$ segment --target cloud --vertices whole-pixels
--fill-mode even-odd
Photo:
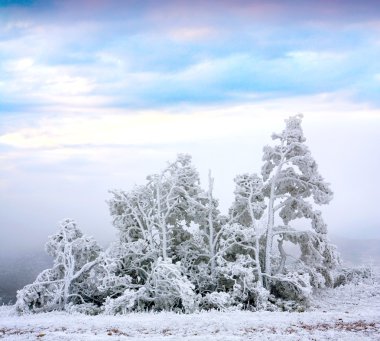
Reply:
[[[0,25],[2,36],[0,40],[0,72],[4,75],[0,87],[6,98],[0,109],[4,112],[18,106],[38,106],[43,110],[59,104],[71,111],[80,107],[100,106],[131,108],[187,104],[238,103],[253,94],[259,98],[272,98],[341,91],[351,93],[353,99],[380,105],[374,93],[378,81],[372,75],[380,73],[378,36],[379,28],[369,9],[374,5],[370,2],[358,5],[352,2],[328,4],[330,6],[313,5],[314,12],[302,6],[295,6],[288,2],[221,2],[214,12],[215,4],[207,1],[202,8],[200,2],[164,2],[158,7],[149,2],[137,5],[130,2],[55,2],[49,7],[37,1],[32,6],[2,12],[9,14]],[[288,23],[265,20],[283,16]],[[342,20],[334,20],[341,12]],[[164,14],[173,19],[164,21]],[[314,15],[318,20],[310,20]],[[298,19],[292,22],[293,15]]]
[[[215,29],[208,27],[183,27],[175,29],[168,32],[168,36],[172,39],[177,42],[198,42],[204,40],[210,41],[211,38],[215,38],[218,34]]]
[[[34,50],[24,50],[27,54],[5,58],[2,69],[5,79],[0,85],[9,103],[32,102],[46,107],[59,103],[69,108],[73,106],[94,104],[127,107],[149,106],[186,103],[215,103],[220,101],[239,102],[248,94],[255,93],[264,97],[293,96],[301,93],[308,94],[324,92],[347,91],[356,92],[359,99],[377,103],[375,98],[370,93],[366,97],[366,88],[371,89],[377,83],[373,75],[379,72],[380,66],[376,58],[379,47],[360,47],[356,50],[326,48],[312,49],[308,46],[302,49],[296,49],[297,45],[305,45],[305,37],[300,36],[296,42],[289,46],[276,46],[276,39],[271,46],[268,42],[263,46],[255,44],[250,48],[236,47],[229,37],[226,42],[231,45],[229,49],[220,50],[219,43],[211,41],[209,46],[193,46],[191,39],[201,39],[208,31],[189,31],[178,29],[178,38],[191,50],[190,56],[185,54],[186,48],[178,49],[170,39],[170,32],[168,38],[151,35],[116,37],[110,46],[97,45],[81,48],[71,47],[71,39],[64,38],[61,42],[55,42],[56,53],[43,51],[49,37],[45,33],[39,38],[26,36],[15,41],[13,51],[22,51],[24,46],[34,45]],[[66,60],[62,63],[62,55],[67,56]],[[207,56],[203,53],[208,50]]]
[[[6,133],[0,136],[0,143],[17,148],[30,149],[42,149],[90,146],[111,146],[125,146],[156,145],[213,139],[241,132],[241,127],[233,116],[213,111],[176,115],[166,112],[158,112],[121,115],[104,114],[97,117],[85,115],[81,116],[59,117],[49,118],[41,117],[34,127],[20,128],[13,132]],[[218,122],[218,129],[209,129],[216,122]]]
[[[31,149],[64,149],[104,147],[108,148],[124,146],[131,147],[146,147],[182,143],[189,143],[249,135],[274,121],[276,116],[280,126],[283,118],[296,112],[302,112],[308,115],[309,119],[322,122],[328,117],[332,120],[380,120],[380,111],[363,104],[352,104],[349,99],[349,94],[339,93],[303,96],[255,101],[251,103],[209,106],[184,106],[180,108],[160,108],[153,110],[130,110],[99,108],[94,112],[65,114],[65,109],[54,108],[56,115],[46,114],[34,114],[27,124],[22,115],[15,121],[12,116],[8,116],[9,122],[8,128],[0,133],[0,145],[26,150]],[[7,115],[2,120],[7,122]]]

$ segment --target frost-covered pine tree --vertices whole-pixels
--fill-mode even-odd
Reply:
[[[244,174],[235,178],[236,187],[235,196],[235,201],[230,211],[230,217],[224,217],[219,214],[212,219],[213,223],[208,226],[215,226],[213,237],[215,247],[213,251],[216,262],[214,273],[211,278],[215,284],[212,291],[200,291],[203,297],[201,307],[223,309],[229,306],[234,305],[250,309],[254,309],[267,299],[267,292],[262,288],[260,256],[256,251],[260,249],[256,244],[258,244],[256,220],[260,218],[265,207],[262,191],[262,181],[257,181],[258,177]]]
[[[45,270],[38,275],[35,281],[17,292],[17,296],[16,309],[19,313],[58,310],[68,310],[72,304],[86,304],[90,305],[96,301],[96,298],[99,294],[97,288],[97,274],[93,269],[100,261],[99,257],[101,249],[93,238],[83,235],[77,226],[76,222],[70,219],[65,219],[60,224],[58,232],[50,237],[45,246],[47,253],[54,258],[53,264],[53,268]]]
[[[258,285],[263,287],[262,264],[260,257],[260,243],[261,231],[259,231],[259,226],[258,222],[262,217],[266,206],[263,193],[263,180],[256,174],[244,174],[236,177],[234,181],[236,185],[235,194],[235,201],[230,211],[230,213],[232,220],[252,229],[254,242],[254,252],[255,266],[257,274]]]
[[[245,226],[239,224],[238,219],[229,219],[221,214],[218,208],[218,202],[213,195],[213,186],[214,180],[209,171],[208,184],[208,191],[198,191],[198,195],[188,199],[192,205],[189,206],[194,225],[188,239],[181,243],[179,249],[182,268],[194,285],[196,291],[200,296],[200,308],[225,308],[231,305],[239,305],[249,307],[257,306],[258,301],[262,301],[259,297],[264,290],[258,289],[256,276],[255,249],[254,229],[251,228],[252,224]],[[260,212],[258,203],[253,213],[256,217],[262,215],[263,207]],[[256,198],[251,201],[263,201],[263,195],[258,193],[254,192],[257,196],[261,195],[261,199]]]
[[[264,231],[260,227],[263,214],[266,207],[263,192],[263,180],[256,174],[243,174],[237,176],[234,180],[236,185],[235,190],[235,199],[230,210],[230,228],[234,233],[225,239],[229,245],[231,242],[234,248],[233,251],[236,255],[234,262],[236,263],[241,262],[240,269],[246,268],[244,273],[239,274],[245,284],[250,283],[244,290],[247,299],[239,298],[247,307],[257,309],[265,307],[269,292],[264,288],[263,281],[263,240],[263,235]]]
[[[279,142],[274,146],[268,146],[264,147],[262,174],[264,182],[263,192],[267,200],[267,206],[266,213],[267,217],[265,243],[264,283],[268,289],[277,290],[277,294],[287,296],[292,291],[301,295],[307,295],[310,290],[310,286],[317,287],[327,285],[332,285],[332,269],[338,264],[338,256],[334,247],[327,240],[327,228],[320,211],[315,209],[315,205],[321,205],[328,204],[332,198],[333,194],[329,186],[319,173],[317,165],[305,143],[305,139],[301,125],[302,121],[302,115],[297,115],[286,120],[286,126],[281,134],[273,134],[272,138]],[[290,242],[299,246],[302,255],[294,261],[285,250],[283,242]],[[289,224],[297,219],[310,220],[311,228],[300,230],[296,229]]]
[[[201,190],[199,186],[199,175],[191,164],[191,156],[180,154],[175,162],[169,164],[167,168],[161,172],[147,177],[148,183],[142,186],[138,186],[129,192],[112,190],[113,198],[108,202],[115,227],[119,230],[121,240],[128,242],[144,241],[151,252],[155,253],[154,258],[162,257],[163,261],[175,256],[174,249],[184,236],[185,232],[182,225],[191,223],[190,213],[193,199]]]
[[[129,192],[121,191],[112,191],[113,198],[108,202],[115,227],[119,230],[119,241],[113,244],[107,252],[110,256],[108,262],[114,264],[112,271],[107,273],[104,279],[105,283],[114,283],[114,289],[108,288],[111,296],[117,298],[127,295],[132,308],[136,303],[142,310],[154,306],[158,308],[163,306],[162,299],[158,296],[164,291],[153,290],[151,283],[152,273],[157,278],[165,278],[166,283],[173,284],[172,291],[177,293],[179,288],[185,288],[184,291],[189,291],[188,280],[176,265],[184,254],[182,244],[190,238],[189,226],[194,220],[192,216],[198,195],[202,192],[199,185],[199,175],[191,163],[191,156],[180,154],[174,162],[169,164],[161,173],[148,176],[146,185],[136,187]],[[169,301],[177,307],[181,306],[186,310],[188,306],[183,299],[179,301]],[[117,312],[123,308],[116,308],[115,301],[109,301],[107,305]],[[172,269],[170,279],[167,269]],[[177,280],[173,280],[173,275],[177,276]],[[156,292],[156,296],[152,297],[152,292]],[[183,286],[174,285],[182,282]],[[159,270],[165,273],[158,274]],[[102,287],[107,289],[107,284]],[[184,297],[189,297],[187,293]]]
[[[191,229],[187,239],[178,246],[178,250],[184,271],[195,285],[198,293],[203,296],[206,292],[215,291],[218,285],[218,270],[217,261],[219,254],[221,231],[226,221],[226,217],[222,216],[218,207],[219,201],[214,198],[213,191],[214,180],[211,175],[211,171],[209,171],[208,182],[208,191],[199,190],[196,195],[189,199],[190,216],[192,220]]]

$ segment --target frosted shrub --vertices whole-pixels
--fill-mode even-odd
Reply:
[[[75,222],[69,219],[65,219],[60,224],[59,231],[50,237],[46,245],[46,250],[54,259],[53,268],[45,270],[37,276],[35,282],[26,286],[17,292],[16,310],[20,313],[24,313],[28,311],[35,312],[57,310],[67,310],[70,303],[75,304],[90,303],[94,301],[99,294],[97,288],[97,274],[93,271],[94,267],[98,265],[99,261],[100,248],[92,238],[82,235]]]
[[[126,289],[122,295],[118,297],[113,299],[114,298],[107,297],[104,307],[104,313],[114,315],[117,314],[125,314],[134,310],[141,310],[145,308],[144,301],[146,301],[145,288],[141,288],[137,290]]]
[[[203,297],[201,301],[201,305],[202,309],[207,309],[205,310],[213,309],[222,310],[222,311],[230,307],[235,304],[234,300],[231,297],[229,293],[223,292],[211,292],[213,293],[208,293]]]
[[[32,284],[27,285],[17,292],[17,300],[15,306],[17,312],[21,314],[22,313],[49,311],[60,309],[62,309],[62,302],[64,287],[63,289],[64,281],[60,277],[59,272],[55,269],[47,269],[40,273]]]
[[[252,290],[254,299],[254,306],[255,306],[257,310],[263,310],[267,308],[268,300],[270,293],[268,290],[261,286],[257,286]]]
[[[336,287],[352,283],[353,284],[367,283],[371,284],[374,282],[374,278],[372,269],[369,267],[359,267],[355,268],[344,268],[340,269],[336,275],[336,277],[334,283],[334,287]]]
[[[165,261],[159,258],[153,268],[146,285],[147,291],[152,298],[154,303],[155,309],[161,310],[180,310],[186,312],[191,312],[195,310],[196,306],[196,296],[194,292],[194,285],[183,275],[181,273],[179,264],[173,264],[169,261]]]
[[[89,303],[75,304],[70,303],[67,308],[66,310],[70,313],[77,313],[89,315],[97,315],[103,311],[103,308],[93,303]]]
[[[105,312],[108,314],[124,314],[132,311],[157,310],[172,310],[186,312],[186,313],[194,311],[196,307],[196,296],[194,292],[194,285],[181,273],[180,264],[174,264],[169,260],[164,261],[159,257],[153,265],[151,272],[148,276],[146,282],[138,289],[126,288],[121,295],[115,298],[107,298],[105,304]]]
[[[221,275],[221,279],[226,281],[224,285],[225,290],[228,291],[234,301],[239,304],[243,305],[247,307],[254,304],[253,293],[257,284],[257,278],[254,273],[254,267],[253,269],[254,262],[252,258],[248,255],[237,255],[235,261],[226,261],[223,266],[219,266],[219,272]]]
[[[276,280],[273,284],[272,292],[276,295],[275,296],[283,299],[298,302],[306,306],[308,305],[311,297],[312,291],[312,287],[310,283],[310,278],[309,274],[305,273],[304,274],[298,273],[288,273],[286,274],[278,275]]]

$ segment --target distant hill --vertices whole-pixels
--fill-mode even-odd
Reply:
[[[34,281],[37,275],[43,270],[52,267],[52,258],[43,251],[36,251],[20,254],[10,254],[0,253],[0,303],[13,303],[15,300],[17,290]]]
[[[336,236],[331,236],[331,240],[337,247],[342,257],[343,262],[348,265],[355,265],[370,264],[380,266],[380,239],[352,239]]]

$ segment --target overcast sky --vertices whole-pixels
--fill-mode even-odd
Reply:
[[[271,133],[282,131],[285,117],[299,113],[304,113],[303,126],[307,142],[326,180],[330,182],[336,198],[323,210],[331,234],[355,238],[380,238],[380,210],[378,206],[380,182],[380,7],[377,1],[283,1],[111,1],[107,0],[67,1],[0,0],[0,249],[26,250],[43,247],[48,235],[55,232],[58,221],[67,216],[76,219],[84,232],[92,235],[104,245],[116,237],[106,203],[109,188],[131,189],[134,184],[142,184],[146,176],[161,169],[180,152],[190,153],[203,181],[204,188],[208,169],[212,169],[215,179],[215,191],[225,213],[233,199],[233,178],[241,172],[259,172],[262,164],[262,146],[271,143]]]

